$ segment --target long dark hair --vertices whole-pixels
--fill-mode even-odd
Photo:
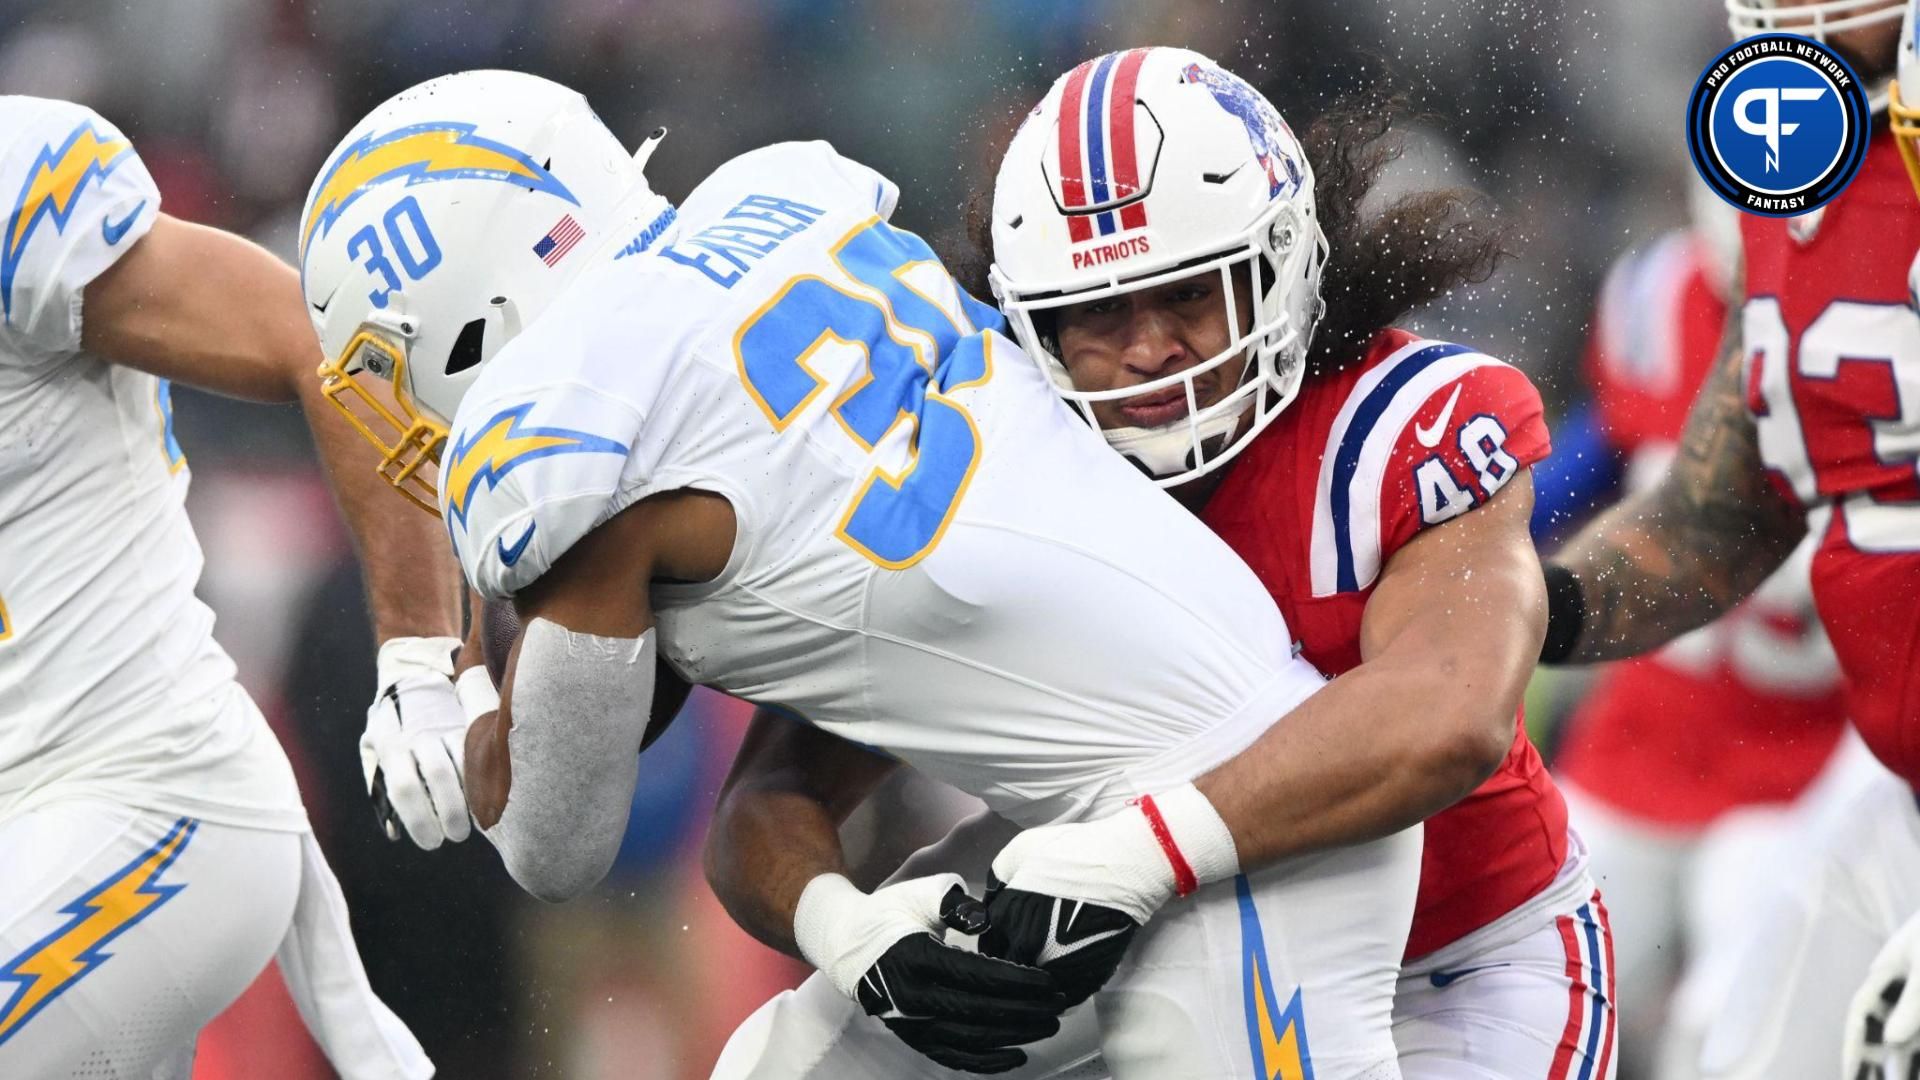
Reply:
[[[1485,200],[1469,189],[1449,188],[1407,193],[1371,215],[1363,215],[1362,205],[1383,170],[1402,155],[1405,147],[1393,124],[1409,110],[1405,96],[1377,83],[1346,94],[1318,115],[1302,137],[1303,149],[1314,171],[1316,208],[1331,251],[1320,287],[1326,306],[1308,361],[1309,375],[1332,371],[1359,359],[1371,338],[1410,312],[1461,285],[1486,281],[1509,252],[1510,232],[1494,220]]]
[[[1450,188],[1409,193],[1367,216],[1361,207],[1384,169],[1403,154],[1404,144],[1393,124],[1408,113],[1408,99],[1378,81],[1338,98],[1318,115],[1300,140],[1315,177],[1316,208],[1331,251],[1320,285],[1326,305],[1308,360],[1308,377],[1338,369],[1361,358],[1370,339],[1414,309],[1463,284],[1485,282],[1508,253],[1509,231],[1494,220],[1484,199],[1468,189]],[[937,245],[955,279],[977,296],[988,296],[987,271],[992,262],[991,184],[974,190],[965,207],[963,235],[944,234]]]

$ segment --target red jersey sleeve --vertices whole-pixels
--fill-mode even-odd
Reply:
[[[1459,379],[1436,389],[1417,405],[1396,440],[1391,460],[1382,479],[1381,502],[1382,558],[1386,558],[1423,529],[1453,519],[1484,503],[1510,481],[1515,473],[1546,457],[1551,448],[1541,398],[1529,379],[1517,369],[1498,361],[1475,368]]]
[[[1365,589],[1374,582],[1384,561],[1422,529],[1447,522],[1483,504],[1527,467],[1545,457],[1551,448],[1540,395],[1525,375],[1508,364],[1458,345],[1415,339],[1374,364],[1356,384],[1330,434],[1315,511],[1312,576],[1315,596]]]

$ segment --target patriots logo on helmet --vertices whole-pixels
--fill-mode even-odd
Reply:
[[[1075,244],[1148,226],[1148,209],[1144,200],[1158,162],[1161,134],[1149,112],[1145,128],[1137,123],[1137,85],[1147,48],[1107,54],[1081,64],[1065,77],[1057,134],[1060,205],[1066,214],[1070,241]]]
[[[403,177],[407,186],[440,180],[471,179],[500,181],[551,194],[577,206],[580,202],[550,170],[515,148],[473,134],[474,124],[448,121],[415,124],[382,134],[371,133],[343,148],[321,176],[302,226],[300,249],[303,255],[316,235],[324,238],[334,221],[366,191],[383,182]]]
[[[1221,69],[1190,62],[1181,74],[1185,83],[1203,85],[1223,109],[1240,121],[1246,129],[1256,157],[1268,177],[1271,197],[1278,197],[1284,190],[1297,189],[1302,181],[1298,165],[1286,148],[1295,141],[1292,131],[1269,101],[1243,80]],[[1276,158],[1281,168],[1276,170]]]

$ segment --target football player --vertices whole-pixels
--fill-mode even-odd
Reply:
[[[243,239],[167,216],[150,175],[124,134],[89,109],[63,101],[0,96],[0,189],[11,201],[0,243],[0,724],[0,1076],[188,1076],[197,1032],[277,957],[302,1016],[343,1077],[425,1077],[433,1070],[411,1035],[372,993],[355,952],[340,891],[312,836],[288,761],[212,633],[213,615],[193,594],[203,559],[183,506],[190,471],[172,423],[170,379],[253,400],[302,400],[314,416],[331,413],[310,376],[318,357],[292,269]],[[383,637],[446,635],[455,619],[451,581],[416,572],[440,561],[414,552],[433,535],[393,516],[364,469],[365,447],[330,423],[315,429],[343,504],[362,543]],[[418,697],[458,712],[453,685],[445,678]]]
[[[786,709],[823,731],[879,749],[976,796],[1021,825],[1098,821],[1085,839],[1003,863],[1000,931],[1061,961],[1045,972],[943,945],[935,932],[984,925],[952,874],[910,880],[867,894],[830,869],[768,883],[778,917],[762,926],[922,1050],[985,1070],[1018,1063],[1017,1045],[1048,1035],[1062,1006],[1099,988],[1130,938],[1129,961],[1102,993],[1124,1015],[1102,1043],[1114,1070],[1133,1076],[1265,1077],[1288,1054],[1329,1078],[1396,1077],[1391,1000],[1419,871],[1417,816],[1368,840],[1269,866],[1267,822],[1244,812],[1231,785],[1206,794],[1193,781],[1245,748],[1323,684],[1243,562],[1066,410],[1039,368],[997,331],[999,313],[959,291],[922,240],[889,225],[895,185],[817,142],[773,145],[724,163],[676,209],[660,198],[579,96],[529,76],[477,71],[422,84],[378,108],[350,133],[315,184],[301,261],[336,379],[394,385],[403,414],[376,435],[409,479],[438,453],[438,504],[469,581],[491,600],[511,599],[523,627],[507,662],[500,707],[468,729],[465,777],[476,819],[518,881],[548,900],[576,895],[603,875],[623,835],[644,741],[671,717],[680,678]],[[1285,284],[1261,334],[1275,366],[1298,363],[1321,252],[1300,184],[1270,198],[1264,174],[1249,188],[1295,231],[1257,237]],[[1304,169],[1290,137],[1265,150]],[[1220,109],[1197,84],[1183,107]],[[814,849],[813,867],[835,867],[837,851]],[[1473,753],[1451,771],[1484,774]],[[1099,903],[1064,904],[1091,885]]]
[[[1623,501],[1582,530],[1548,565],[1551,612],[1545,660],[1583,662],[1637,655],[1702,625],[1753,592],[1806,537],[1813,541],[1811,579],[1815,604],[1848,683],[1848,712],[1869,747],[1896,776],[1860,783],[1816,870],[1796,873],[1786,900],[1749,918],[1764,947],[1746,950],[1741,974],[1706,1038],[1700,1070],[1709,1077],[1831,1076],[1843,1046],[1852,1079],[1887,1029],[1904,1036],[1912,1027],[1883,1024],[1897,977],[1877,978],[1847,1007],[1877,951],[1920,904],[1920,821],[1911,784],[1920,778],[1913,724],[1920,719],[1920,677],[1914,662],[1920,612],[1920,320],[1909,304],[1908,269],[1920,244],[1920,221],[1893,132],[1877,124],[1860,171],[1848,190],[1819,211],[1793,218],[1742,217],[1745,284],[1723,348],[1686,422],[1673,465],[1656,485]],[[1810,33],[1846,56],[1880,99],[1901,45],[1898,4],[1841,0],[1807,5],[1729,5],[1736,37],[1771,28]],[[1895,949],[1889,961],[1902,972],[1913,962]]]
[[[1776,850],[1793,829],[1786,805],[1801,796],[1832,758],[1846,727],[1842,681],[1813,606],[1807,574],[1813,546],[1806,542],[1745,604],[1648,656],[1620,663],[1604,672],[1576,710],[1553,766],[1576,824],[1590,847],[1616,928],[1616,979],[1630,1007],[1622,1013],[1622,1075],[1647,1076],[1656,1057],[1691,1068],[1703,1029],[1717,1011],[1717,992],[1745,930],[1720,917],[1729,904],[1749,899],[1745,872],[1762,850]],[[1688,406],[1713,365],[1739,267],[1739,212],[1695,184],[1692,228],[1675,231],[1618,259],[1601,288],[1585,368],[1607,445],[1627,457],[1626,483],[1650,484],[1670,462]],[[1684,961],[1691,990],[1661,1006]]]
[[[1243,81],[1185,49],[1139,49],[1096,58],[1062,77],[1020,130],[1001,165],[991,212],[994,287],[1024,348],[1109,443],[1176,496],[1246,559],[1300,636],[1304,655],[1339,678],[1208,779],[1257,827],[1261,851],[1295,858],[1427,820],[1427,857],[1394,1010],[1400,1073],[1408,1077],[1600,1077],[1614,1068],[1610,933],[1561,799],[1517,721],[1541,596],[1527,524],[1532,505],[1529,466],[1549,450],[1538,394],[1516,369],[1471,350],[1389,328],[1402,312],[1490,269],[1498,239],[1456,219],[1457,195],[1423,192],[1364,222],[1357,208],[1389,156],[1375,141],[1391,125],[1390,111],[1357,106],[1326,117],[1309,138],[1311,169],[1273,106]],[[736,1035],[717,1076],[880,1076],[859,1066],[875,1042],[811,985],[773,1002]],[[1097,1017],[1107,1039],[1142,1039],[1205,1021],[1200,1002],[1127,1002]],[[1003,879],[1041,850],[1106,852],[1105,821],[1028,830],[991,861]],[[1107,1052],[1104,1064],[1088,1061],[1091,1020],[1080,1016],[1021,1076],[1137,1075]],[[1330,237],[1329,312],[1309,353],[1319,301],[1289,278],[1286,254],[1303,244],[1325,251]],[[1331,1075],[1317,1053],[1293,1055],[1249,1014],[1247,1037],[1268,1075]],[[1307,1034],[1323,1019],[1312,992],[1250,979],[1247,1000],[1293,993]],[[725,798],[712,836],[746,835]],[[1072,898],[1106,904],[1098,876],[1086,874]],[[761,767],[797,771],[809,763],[796,756]],[[1166,963],[1151,953],[1124,964]]]

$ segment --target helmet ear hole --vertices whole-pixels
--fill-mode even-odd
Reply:
[[[477,365],[481,362],[485,327],[485,318],[470,320],[463,327],[450,351],[445,371],[446,375],[453,375]]]

